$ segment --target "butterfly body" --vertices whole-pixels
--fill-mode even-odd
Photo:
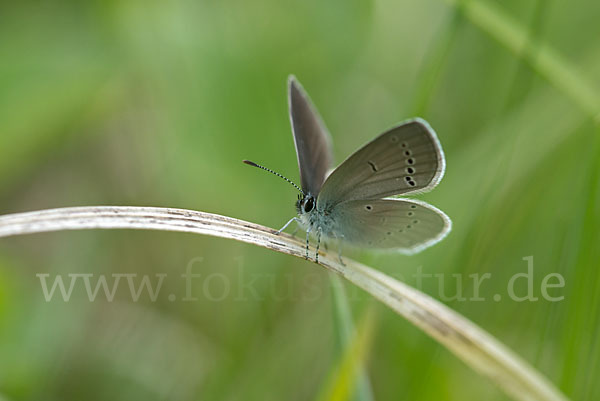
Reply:
[[[309,232],[319,233],[325,237],[332,238],[338,238],[342,237],[341,233],[337,227],[337,220],[335,216],[336,211],[323,205],[319,205],[317,201],[312,195],[309,194],[298,200],[296,204],[296,208],[302,228]]]

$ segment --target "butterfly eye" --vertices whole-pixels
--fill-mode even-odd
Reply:
[[[314,205],[314,197],[313,199],[312,197],[307,199],[304,205],[304,208],[305,212],[309,212],[313,209]]]

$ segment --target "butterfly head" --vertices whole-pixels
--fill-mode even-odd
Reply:
[[[296,204],[296,208],[299,215],[310,214],[315,208],[316,204],[316,200],[310,193],[305,195],[299,195]]]

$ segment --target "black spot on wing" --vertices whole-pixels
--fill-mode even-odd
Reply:
[[[378,169],[374,162],[373,162],[369,160],[369,161],[366,162],[370,165],[370,166],[373,171],[373,172],[377,172],[378,170]]]

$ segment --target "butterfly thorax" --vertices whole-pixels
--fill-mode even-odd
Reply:
[[[335,236],[334,231],[334,222],[332,219],[328,219],[326,211],[319,209],[316,198],[310,194],[308,194],[298,199],[296,203],[296,209],[300,219],[300,223],[303,228],[314,233],[320,231],[322,235],[331,237]]]

